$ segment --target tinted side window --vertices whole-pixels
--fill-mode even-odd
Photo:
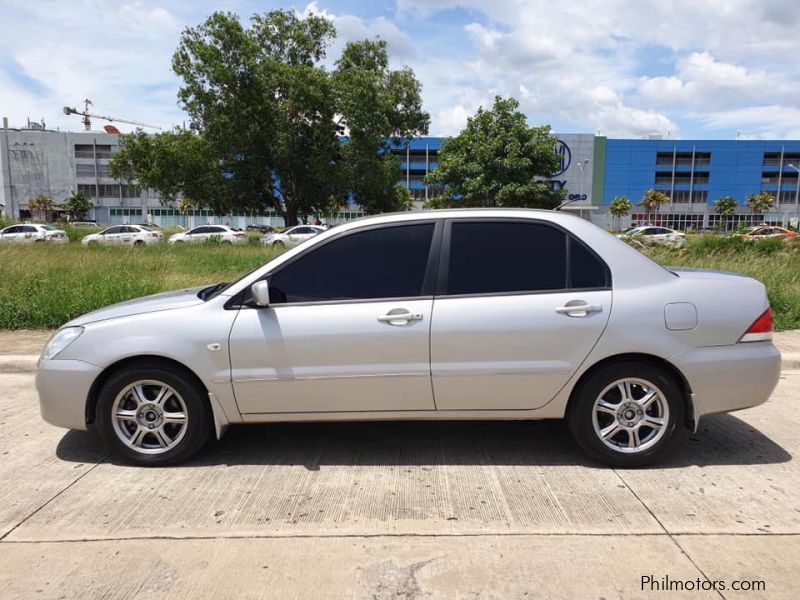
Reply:
[[[566,288],[566,235],[563,231],[547,225],[536,223],[504,222],[454,222],[452,226],[449,265],[448,294],[458,294],[558,290]]]
[[[607,266],[592,252],[584,245],[570,236],[569,244],[570,288],[604,288],[610,286],[610,278]]]
[[[122,232],[122,228],[120,227],[114,227],[105,231],[104,235],[107,235],[118,234]]]
[[[270,277],[270,295],[272,303],[282,303],[358,299],[369,299],[419,296],[422,291],[434,227],[433,222],[376,229],[350,234],[327,243],[294,261]]]
[[[3,231],[4,234],[9,234],[18,233],[21,231],[21,227],[17,226],[13,226],[8,228]]]

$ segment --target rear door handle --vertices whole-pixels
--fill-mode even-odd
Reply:
[[[577,304],[567,305],[555,308],[555,312],[559,314],[565,314],[571,317],[585,317],[592,313],[602,311],[602,306],[594,304],[587,304]]]
[[[393,309],[386,314],[377,317],[377,321],[387,323],[391,325],[405,325],[412,321],[418,320],[422,320],[423,317],[421,313],[412,313],[404,309]]]

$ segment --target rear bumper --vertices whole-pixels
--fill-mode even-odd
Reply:
[[[36,386],[39,396],[41,417],[47,422],[53,425],[66,428],[83,430],[87,429],[86,416],[86,404],[91,385],[102,370],[92,364],[77,360],[55,360],[39,360],[36,376]]]
[[[703,347],[689,350],[672,357],[672,362],[686,377],[694,397],[695,420],[704,415],[738,410],[760,405],[768,400],[779,380],[781,365],[781,354],[771,342],[753,342],[725,346]]]

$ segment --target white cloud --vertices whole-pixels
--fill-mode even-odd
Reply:
[[[311,2],[299,13],[305,16],[312,14],[317,14],[332,20],[337,32],[337,38],[328,53],[329,58],[338,56],[345,44],[350,41],[358,41],[366,39],[381,39],[387,42],[390,58],[393,62],[403,64],[415,56],[414,45],[409,35],[403,31],[395,24],[382,15],[369,21],[354,15],[338,15],[319,7],[318,2]]]

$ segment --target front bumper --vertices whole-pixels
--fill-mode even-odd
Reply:
[[[781,354],[771,342],[751,342],[732,345],[695,348],[682,353],[672,358],[672,362],[686,377],[694,397],[695,420],[704,415],[738,410],[760,405],[768,400],[779,380],[781,365]]]
[[[39,396],[41,417],[47,422],[53,425],[70,429],[87,430],[86,405],[91,386],[101,371],[99,367],[83,361],[75,360],[39,360],[36,376],[36,386]]]

